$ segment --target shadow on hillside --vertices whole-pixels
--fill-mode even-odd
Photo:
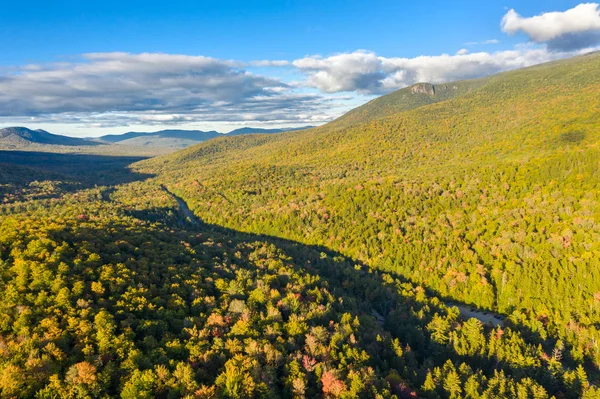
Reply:
[[[22,186],[37,181],[59,178],[63,177],[68,180],[79,183],[86,187],[97,185],[114,185],[146,179],[153,176],[148,174],[141,174],[134,172],[128,168],[130,164],[148,158],[139,156],[117,156],[40,152],[16,151],[0,151],[0,164],[11,164],[23,167],[14,173],[19,173],[15,177]]]
[[[447,359],[468,363],[474,370],[479,368],[491,378],[497,371],[502,370],[519,380],[526,377],[532,378],[542,385],[552,394],[565,390],[563,384],[545,368],[523,365],[484,356],[471,356],[459,355],[451,345],[441,345],[433,341],[427,327],[436,313],[445,314],[447,310],[442,301],[427,303],[416,299],[421,291],[431,297],[439,297],[432,291],[419,287],[398,275],[372,270],[364,264],[323,246],[309,245],[273,236],[242,232],[216,225],[205,223],[199,219],[191,220],[184,201],[171,193],[179,201],[180,209],[175,211],[179,213],[180,219],[174,228],[180,231],[192,231],[207,235],[216,241],[225,241],[237,244],[261,242],[276,248],[290,258],[296,269],[304,271],[327,281],[333,295],[341,299],[338,311],[343,313],[352,310],[378,324],[394,338],[398,338],[403,346],[409,345],[410,353],[401,363],[418,370],[419,379],[423,380],[428,369],[438,366],[442,366]],[[522,327],[518,329],[526,336],[536,336],[532,332]],[[144,215],[136,213],[137,218]],[[487,333],[491,329],[486,327]]]

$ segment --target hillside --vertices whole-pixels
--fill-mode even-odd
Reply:
[[[50,133],[41,129],[33,130],[23,127],[11,127],[0,129],[0,145],[5,146],[14,146],[19,147],[38,144],[41,145],[79,146],[91,146],[99,144],[89,140],[64,136]]]
[[[265,137],[220,138],[167,156],[137,163],[136,171],[158,174],[158,180],[186,201],[198,217],[208,223],[250,233],[276,236],[310,245],[319,245],[422,286],[444,299],[505,315],[507,325],[542,345],[549,357],[540,368],[551,368],[552,356],[585,366],[590,373],[600,365],[600,350],[595,344],[600,337],[600,243],[600,178],[598,171],[600,155],[600,54],[596,53],[492,76],[483,80],[449,83],[434,92],[413,93],[411,87],[378,99],[325,126],[305,131]],[[444,344],[452,345],[453,337],[442,332]]]

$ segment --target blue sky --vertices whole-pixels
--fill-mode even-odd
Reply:
[[[78,136],[95,135],[139,129],[157,130],[170,127],[229,130],[241,126],[291,126],[322,123],[373,97],[423,80],[436,82],[475,77],[568,56],[595,48],[600,44],[600,6],[572,1],[403,1],[306,0],[300,1],[200,1],[4,2],[0,7],[0,103],[0,126],[20,124]]]

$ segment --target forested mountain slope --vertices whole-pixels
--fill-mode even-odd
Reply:
[[[553,356],[594,369],[600,364],[599,330],[600,316],[600,147],[600,55],[596,53],[531,68],[501,74],[483,80],[458,83],[460,95],[422,106],[393,105],[405,92],[394,93],[359,108],[361,123],[347,123],[359,110],[328,125],[302,132],[279,135],[219,139],[163,157],[141,162],[134,167],[140,172],[159,174],[158,180],[186,201],[202,220],[237,230],[283,237],[307,244],[320,245],[423,286],[442,297],[508,315],[506,324],[539,343]],[[443,342],[452,342],[452,335],[442,331]]]

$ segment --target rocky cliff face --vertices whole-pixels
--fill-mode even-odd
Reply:
[[[412,94],[424,94],[432,96],[435,96],[435,87],[433,84],[427,83],[419,83],[415,85],[410,88]]]

